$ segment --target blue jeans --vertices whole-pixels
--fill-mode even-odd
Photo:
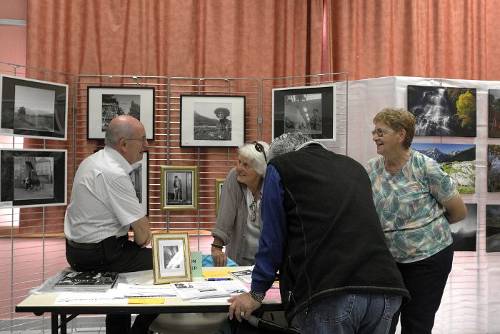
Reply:
[[[335,295],[318,301],[311,304],[307,313],[304,309],[296,315],[293,320],[293,325],[299,328],[301,333],[328,334],[352,334],[356,333],[361,334],[387,334],[390,328],[392,317],[401,305],[402,297],[394,295],[374,294],[344,293],[346,294]]]

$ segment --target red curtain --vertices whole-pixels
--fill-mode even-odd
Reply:
[[[423,76],[489,80],[500,78],[500,46],[496,39],[500,28],[500,0],[310,0],[306,1],[284,0],[185,0],[181,1],[127,0],[28,0],[27,66],[77,74],[130,74],[207,77],[275,77],[343,71],[348,71],[350,79],[395,75]]]
[[[76,74],[129,74],[202,77],[272,77],[288,75],[300,75],[332,70],[326,65],[329,56],[328,46],[324,46],[323,30],[330,27],[323,25],[324,8],[322,0],[294,1],[254,0],[250,1],[230,0],[185,0],[181,1],[123,0],[43,0],[28,1],[28,11],[27,66]]]

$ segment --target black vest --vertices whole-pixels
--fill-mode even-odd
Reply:
[[[287,234],[284,256],[280,270],[280,285],[282,298],[289,320],[299,311],[317,299],[341,292],[384,293],[401,295],[408,297],[401,275],[387,247],[376,210],[373,203],[371,185],[369,178],[364,168],[351,158],[328,151],[317,144],[313,144],[297,151],[278,156],[270,162],[279,172],[284,190],[284,205],[287,223]]]

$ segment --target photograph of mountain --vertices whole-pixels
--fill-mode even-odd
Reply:
[[[413,143],[411,148],[437,161],[443,170],[451,176],[457,183],[459,192],[462,194],[471,194],[475,193],[475,166],[476,152],[475,145],[469,144],[451,144],[429,143]]]
[[[467,210],[467,215],[465,219],[459,222],[450,225],[451,230],[453,239],[453,247],[455,251],[476,251],[477,222],[477,204],[466,204]]]
[[[443,136],[476,137],[476,89],[470,88],[437,87],[429,86],[417,86],[409,85],[407,88],[407,105],[408,109],[416,118],[415,136]]]

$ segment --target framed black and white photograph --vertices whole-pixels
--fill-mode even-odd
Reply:
[[[181,95],[181,146],[186,147],[238,147],[244,144],[245,116],[245,96],[219,96]]]
[[[161,166],[161,203],[162,209],[171,210],[180,210],[197,209],[198,178],[197,171],[197,166]]]
[[[464,194],[475,194],[475,172],[476,146],[473,144],[453,144],[431,143],[412,143],[411,148],[435,160],[440,165],[441,169],[447,173],[456,182],[459,193]]]
[[[189,242],[188,233],[182,233],[174,234],[166,233],[154,233],[152,241],[153,257],[154,284],[159,284],[184,281],[191,281],[191,266]]]
[[[407,104],[408,110],[416,117],[415,136],[441,136],[472,137],[476,137],[476,88],[470,88],[441,87],[427,86],[420,86],[408,85],[407,90]]]
[[[62,140],[67,140],[67,122],[68,96],[68,85],[57,83],[11,76],[3,75],[0,78],[0,90],[1,94],[0,113],[0,134],[21,136],[45,139]]]
[[[225,179],[216,179],[215,182],[215,190],[216,208],[216,215],[218,214],[220,202],[223,186]]]
[[[66,205],[66,174],[67,154],[66,150],[19,150],[1,149],[0,154],[1,181],[0,190],[0,207],[26,207],[45,206]]]
[[[140,121],[144,125],[146,133],[146,138],[150,140],[154,139],[154,116],[155,112],[154,103],[155,92],[153,87],[136,87],[132,88],[124,87],[88,87],[87,92],[88,118],[88,139],[104,139],[106,130],[111,120],[115,117],[121,115],[129,115],[134,117]]]
[[[148,215],[148,153],[144,151],[143,155],[143,159],[132,166],[133,170],[129,174],[135,189],[136,195],[139,201],[144,208],[146,215]]]
[[[467,216],[461,221],[456,223],[450,224],[450,228],[452,233],[453,241],[453,247],[455,251],[476,251],[477,227],[477,204],[466,204],[467,210]]]
[[[299,132],[308,135],[312,138],[318,140],[336,140],[336,114],[335,95],[336,87],[333,85],[325,85],[321,86],[294,87],[284,88],[277,88],[272,90],[272,125],[272,138],[279,137],[282,133]]]

